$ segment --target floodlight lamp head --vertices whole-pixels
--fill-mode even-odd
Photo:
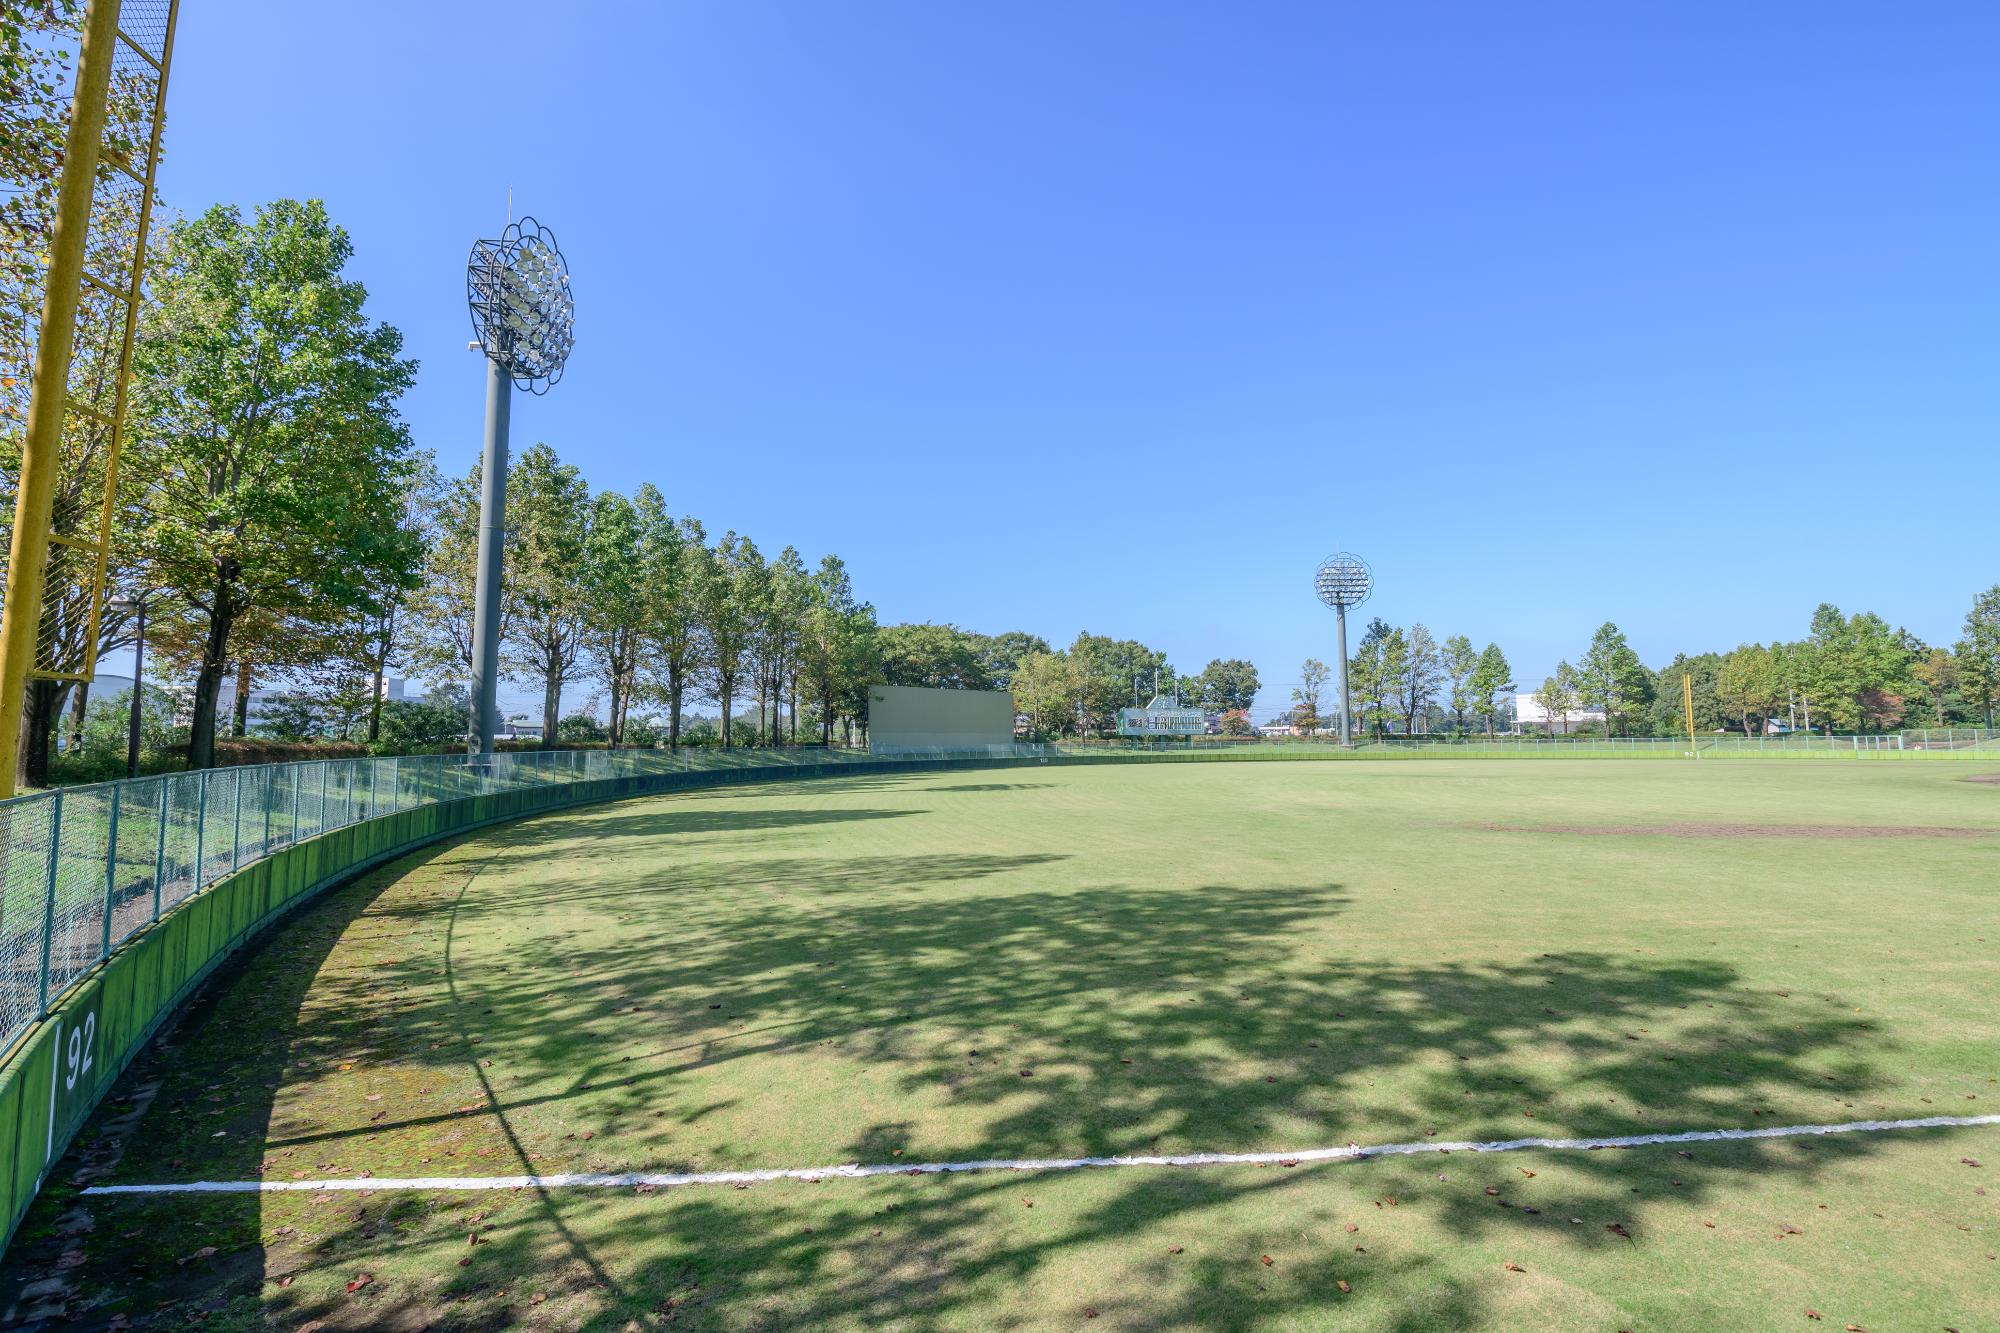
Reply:
[[[1351,553],[1339,552],[1321,562],[1315,574],[1315,590],[1320,600],[1328,606],[1340,610],[1359,605],[1367,599],[1372,590],[1372,574],[1366,562]]]
[[[476,240],[467,265],[467,296],[477,345],[521,387],[540,395],[559,380],[573,343],[573,305],[567,266],[552,231],[526,216],[508,225],[499,238]]]

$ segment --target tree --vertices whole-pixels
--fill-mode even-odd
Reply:
[[[401,334],[364,316],[365,289],[341,275],[353,247],[318,202],[280,201],[259,209],[252,221],[225,205],[171,228],[152,280],[152,297],[137,355],[133,472],[145,483],[149,502],[138,542],[151,577],[200,620],[203,629],[192,711],[189,763],[195,769],[213,764],[218,695],[239,621],[257,609],[291,620],[334,621],[380,606],[386,592],[414,584],[419,554],[401,519],[414,464],[395,402],[415,377],[416,363],[401,359]]]
[[[1090,672],[1069,653],[1063,652],[1029,653],[1019,661],[1011,683],[1016,710],[1027,718],[1031,730],[1038,736],[1072,736],[1083,729],[1085,713],[1099,684]]]
[[[1497,711],[1496,695],[1502,691],[1509,691],[1515,688],[1510,665],[1496,644],[1489,643],[1480,653],[1466,686],[1467,695],[1473,706],[1485,717],[1489,740],[1494,736]]]
[[[1783,686],[1777,662],[1770,650],[1760,645],[1741,645],[1723,658],[1716,680],[1716,694],[1719,702],[1738,717],[1746,736],[1762,734],[1766,723],[1782,700]],[[1753,728],[1752,717],[1758,721]]]
[[[641,555],[642,525],[639,510],[628,497],[609,491],[600,493],[592,502],[584,555],[584,620],[593,658],[608,690],[607,740],[613,745],[622,744],[626,717],[638,683],[639,657],[650,591],[644,581],[646,573]]]
[[[1478,656],[1466,635],[1453,635],[1444,642],[1440,657],[1440,663],[1445,677],[1449,684],[1449,705],[1453,713],[1454,729],[1461,734],[1465,730],[1465,714],[1475,706],[1471,683],[1478,666]]]
[[[1578,674],[1584,697],[1596,703],[1605,715],[1606,736],[1629,734],[1628,714],[1651,700],[1652,677],[1615,624],[1606,621],[1594,634]]]
[[[1173,690],[1177,681],[1164,653],[1132,640],[1118,640],[1082,632],[1068,648],[1068,656],[1093,680],[1095,687],[1084,701],[1084,726],[1089,730],[1100,732],[1112,730],[1118,708],[1125,706],[1138,694]]]
[[[772,742],[780,740],[776,693],[781,686],[789,705],[786,734],[796,741],[799,708],[800,638],[812,601],[813,583],[797,548],[787,545],[770,567],[772,590],[762,651],[769,659],[773,677]]]
[[[1893,725],[1901,719],[1904,695],[1910,690],[1910,655],[1897,634],[1877,615],[1862,612],[1845,618],[1836,606],[1823,602],[1814,613],[1810,638],[1803,647],[1803,672],[1813,704],[1830,730],[1876,729]]]
[[[549,446],[537,442],[509,470],[507,501],[507,559],[502,591],[513,604],[512,637],[505,645],[510,666],[542,684],[542,749],[554,749],[563,685],[584,675],[591,603],[587,581],[591,503],[587,484],[576,466],[562,463]]]
[[[404,753],[461,739],[465,736],[470,695],[463,689],[443,688],[422,699],[389,700],[384,703],[380,717],[380,736],[377,744],[387,751]]]
[[[1572,666],[1566,661],[1560,661],[1555,672],[1544,680],[1538,692],[1538,702],[1545,717],[1560,724],[1549,727],[1552,733],[1558,731],[1565,734],[1569,731],[1569,718],[1579,707],[1579,690],[1577,674]]]
[[[701,650],[701,614],[698,591],[708,553],[704,531],[699,521],[689,517],[676,522],[667,514],[662,494],[648,482],[639,488],[634,500],[641,522],[641,559],[648,595],[646,614],[648,661],[654,676],[654,693],[668,705],[668,748],[680,747],[684,701],[699,666]]]
[[[1994,725],[1994,707],[1996,696],[2000,696],[2000,583],[1978,594],[1963,623],[1964,633],[1956,647],[1962,690],[1967,698],[1978,705],[1989,728]]]
[[[1961,676],[1958,663],[1949,650],[1942,648],[1924,648],[1914,656],[1911,668],[1914,679],[1919,685],[1932,712],[1932,726],[1946,727],[1946,701],[1959,687]]]
[[[1350,664],[1350,687],[1357,707],[1358,723],[1363,729],[1372,721],[1377,739],[1381,739],[1391,691],[1402,670],[1406,649],[1401,632],[1377,617],[1371,620],[1363,634]]]
[[[1022,660],[1033,654],[1046,654],[1051,651],[1049,643],[1042,637],[1019,631],[1011,631],[991,636],[973,636],[980,652],[983,666],[993,683],[991,688],[1003,690],[1009,688],[1015,671]]]
[[[859,700],[865,701],[866,687],[880,672],[875,649],[875,619],[873,606],[854,598],[850,577],[839,557],[828,554],[813,577],[811,599],[800,641],[802,673],[810,684],[819,712],[823,743],[831,743],[834,720]]]
[[[1420,621],[1412,626],[1403,642],[1403,647],[1391,688],[1403,717],[1407,736],[1416,734],[1419,714],[1426,717],[1444,677],[1439,651],[1428,629]]]
[[[481,476],[477,462],[468,475],[447,480],[431,477],[418,487],[418,502],[425,514],[424,528],[428,544],[420,582],[410,599],[411,667],[429,680],[459,686],[469,685],[472,667]],[[506,640],[512,629],[509,598],[501,598],[501,641]],[[469,729],[470,717],[461,720],[460,735]]]
[[[732,720],[739,679],[746,664],[754,628],[761,613],[760,599],[767,584],[762,557],[750,540],[730,530],[719,539],[713,549],[699,556],[693,590],[702,633],[704,677],[721,709],[721,745],[726,749],[732,745]]]
[[[948,624],[921,623],[884,626],[876,634],[882,661],[882,680],[884,684],[925,688],[986,690],[993,686],[978,639]]]
[[[1319,703],[1321,691],[1330,674],[1327,666],[1317,659],[1309,658],[1301,665],[1301,683],[1290,692],[1295,705],[1293,712],[1294,725],[1310,736],[1320,727]]]
[[[1221,712],[1248,712],[1261,685],[1255,666],[1246,659],[1213,659],[1191,683],[1196,702],[1205,708]]]

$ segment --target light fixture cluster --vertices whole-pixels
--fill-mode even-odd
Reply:
[[[475,337],[485,354],[503,367],[519,386],[540,395],[559,380],[573,341],[573,304],[567,267],[553,233],[528,216],[509,224],[499,238],[476,240],[467,265],[467,294]]]

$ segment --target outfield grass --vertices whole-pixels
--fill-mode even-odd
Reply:
[[[1357,1142],[1611,1134],[2000,1111],[2000,789],[1956,765],[1603,762],[1093,766],[852,777],[643,799],[536,818],[410,858],[324,900],[216,986],[57,1176],[8,1260],[16,1276],[64,1263],[77,1301],[154,1326],[249,1327],[917,1327],[1091,1327],[1689,1329],[1806,1327],[1805,1308],[1869,1329],[2000,1326],[2000,1131],[1993,1128],[1598,1152],[1431,1156],[1322,1166],[927,1177],[614,1192],[393,1192],[81,1201],[95,1229],[62,1239],[76,1161],[98,1163],[115,1182],[800,1166],[842,1162],[1302,1148]]]

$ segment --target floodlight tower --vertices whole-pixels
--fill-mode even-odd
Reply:
[[[467,297],[477,345],[488,357],[488,369],[472,662],[472,716],[469,750],[479,756],[491,755],[497,723],[498,655],[511,388],[516,385],[539,396],[559,381],[573,342],[573,305],[566,263],[552,232],[527,216],[509,224],[499,238],[475,241],[467,265]]]
[[[1372,574],[1367,564],[1359,557],[1344,551],[1330,556],[1321,562],[1315,574],[1315,589],[1320,600],[1337,612],[1338,680],[1341,710],[1339,733],[1341,746],[1352,746],[1348,656],[1345,624],[1346,610],[1365,601],[1372,591]]]

